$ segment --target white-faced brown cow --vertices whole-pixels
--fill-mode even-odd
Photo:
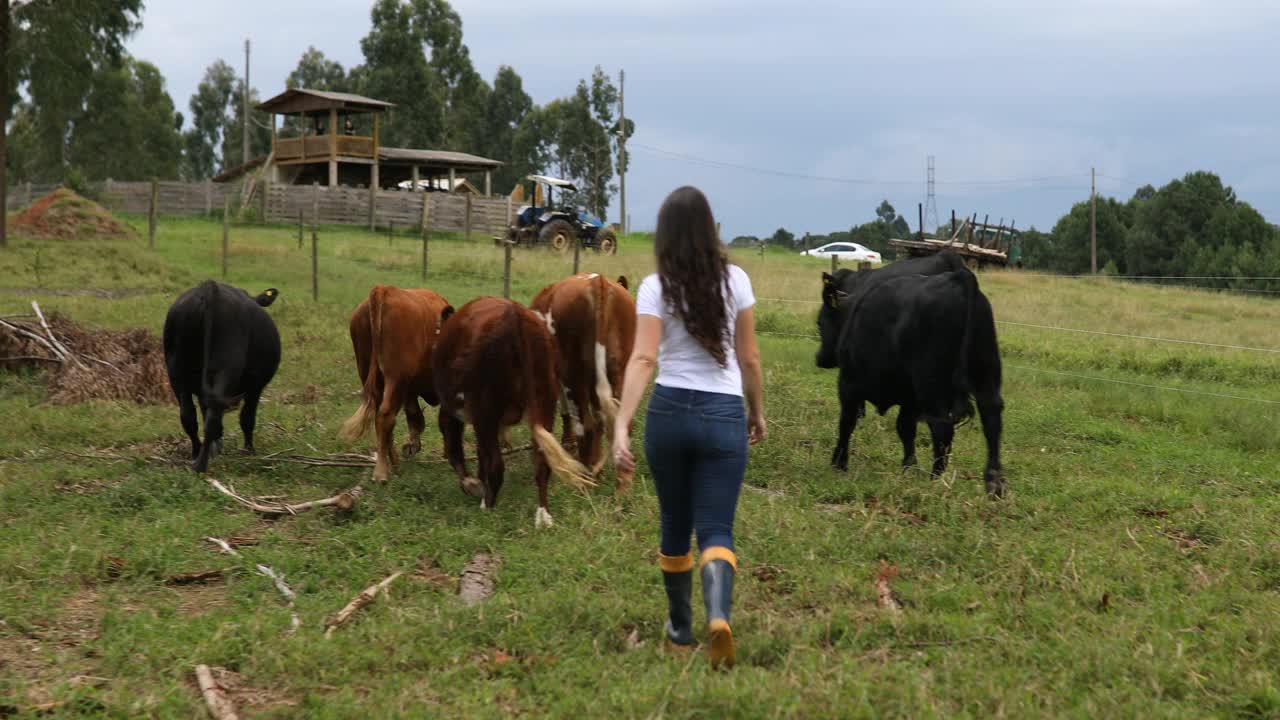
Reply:
[[[601,439],[611,434],[621,394],[623,377],[633,347],[636,321],[635,304],[629,293],[625,275],[614,282],[596,273],[585,273],[572,276],[545,287],[533,300],[531,308],[543,316],[559,350],[558,381],[560,386],[563,429],[562,442],[567,446],[572,438],[576,442],[578,459],[597,476],[603,467],[605,454],[601,450]],[[630,489],[631,474],[618,472],[617,482],[620,489]]]
[[[504,479],[504,464],[500,439],[504,429],[527,420],[532,434],[535,476],[540,501],[535,516],[535,527],[551,526],[552,518],[547,507],[547,480],[551,471],[580,490],[594,484],[586,468],[565,451],[552,434],[558,393],[556,369],[557,355],[552,337],[543,319],[518,303],[494,297],[482,297],[465,304],[443,326],[432,357],[434,384],[440,402],[439,423],[447,458],[457,473],[464,493],[482,498],[481,508],[493,508]],[[468,475],[463,449],[464,422],[470,422],[475,431],[480,479]]]
[[[373,476],[374,481],[386,481],[392,467],[398,463],[393,434],[396,416],[403,406],[409,428],[409,439],[402,450],[405,456],[411,456],[420,450],[420,436],[425,428],[425,419],[418,398],[433,406],[438,405],[432,374],[431,357],[442,324],[454,311],[444,298],[431,290],[417,289],[407,290],[379,284],[371,290],[369,297],[358,306],[350,319],[350,332],[358,373],[363,386],[363,401],[356,413],[344,423],[340,435],[346,441],[355,441],[376,424],[377,453]]]

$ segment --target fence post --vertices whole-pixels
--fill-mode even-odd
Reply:
[[[422,204],[420,224],[420,232],[425,239],[429,231],[430,193],[422,192]]]
[[[465,214],[464,227],[466,240],[471,241],[472,239],[472,195],[469,193],[465,193]]]
[[[859,261],[857,270],[860,272],[872,269],[871,268],[871,263],[868,261]]]
[[[831,274],[835,274],[838,268],[838,255],[833,254],[831,257]]]
[[[919,231],[918,239],[923,241],[925,235],[923,227],[923,204],[918,202],[918,225]]]
[[[103,205],[109,209],[114,210],[113,191],[113,181],[109,176],[105,182],[103,200]]]
[[[504,260],[503,297],[510,300],[511,273],[512,263],[512,243],[508,242],[504,242]]]
[[[318,181],[313,181],[312,208],[312,224],[313,230],[318,224],[319,200],[319,185]]]
[[[224,208],[222,228],[221,259],[222,257],[222,277],[226,279],[228,272],[229,224],[231,201],[230,194],[224,198]]]
[[[388,223],[388,247],[392,246],[393,242],[394,226],[394,219],[390,219]]]
[[[212,204],[213,184],[211,179],[206,179],[205,184],[205,217],[211,216],[213,208]],[[110,181],[108,181],[108,190],[110,187]]]
[[[369,228],[371,232],[376,230],[376,198],[377,188],[376,184],[371,183],[369,191],[369,205],[368,209],[369,223]]]
[[[318,234],[316,229],[313,225],[311,236],[312,244],[311,261],[312,287],[313,301],[318,303]]]
[[[579,273],[580,259],[580,241],[575,237],[573,241],[574,243],[573,272],[574,276]]]
[[[806,232],[804,236],[804,251],[808,252],[810,248],[810,233]]]
[[[264,179],[260,186],[261,199],[260,200],[260,221],[263,225],[267,223],[268,199],[271,183],[269,179]]]
[[[148,248],[154,251],[155,245],[156,228],[157,218],[158,190],[158,180],[153,177],[151,181],[150,192],[150,198],[148,216]]]
[[[31,205],[33,201],[33,197],[32,182],[28,180],[25,184],[25,200],[24,207],[27,207]]]
[[[302,249],[304,238],[304,215],[300,205],[298,211],[298,226],[297,230],[298,238],[297,236],[298,249]]]

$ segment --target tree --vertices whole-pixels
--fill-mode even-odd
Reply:
[[[790,249],[795,248],[795,235],[784,228],[778,228],[767,240],[768,245],[772,247],[780,247]]]
[[[90,80],[99,64],[119,56],[124,39],[137,28],[142,0],[94,0],[30,1],[15,5],[5,0],[0,21],[0,92],[5,93],[0,111],[0,168],[8,168],[6,129],[21,96],[29,98],[32,123],[29,127],[33,156],[30,167],[35,176],[26,179],[60,179],[66,171],[66,150],[72,124],[88,92]],[[0,244],[4,244],[7,172],[0,171]]]
[[[100,67],[93,80],[83,113],[75,124],[70,141],[70,165],[86,177],[140,180],[155,177],[170,179],[177,177],[182,153],[182,141],[179,129],[183,118],[175,112],[172,100],[164,88],[164,80],[157,67],[147,62],[125,57],[118,65]]]
[[[444,137],[444,109],[446,89],[437,72],[429,64],[423,50],[423,40],[413,7],[398,0],[376,0],[371,11],[372,30],[360,41],[365,63],[351,72],[359,93],[396,104],[396,108],[385,114],[381,132],[381,142],[386,145],[412,147],[436,147]]]
[[[189,101],[192,126],[184,135],[186,175],[187,179],[194,180],[212,177],[217,171],[220,156],[219,149],[226,120],[227,107],[232,102],[236,83],[235,71],[223,60],[217,60],[207,68],[203,79]]]
[[[319,50],[310,45],[300,58],[298,64],[286,79],[286,87],[291,89],[299,88],[345,92],[349,89],[347,74],[338,62],[330,60]]]
[[[189,102],[193,127],[184,134],[185,155],[186,159],[184,173],[187,179],[196,180],[208,178],[220,171],[242,164],[241,144],[243,116],[243,79],[237,77],[234,69],[220,58],[207,68],[205,75]],[[271,134],[269,114],[254,109],[250,109],[250,147],[251,157],[270,153]],[[251,88],[249,92],[249,104],[252,108],[258,104],[258,92]]]
[[[499,68],[493,82],[493,89],[488,98],[488,105],[485,115],[486,126],[484,155],[505,162],[504,166],[494,172],[493,179],[496,188],[505,193],[534,169],[517,154],[516,135],[525,119],[535,107],[532,100],[523,88],[522,79],[512,67],[503,65]]]

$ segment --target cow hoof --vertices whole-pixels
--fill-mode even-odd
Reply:
[[[548,511],[544,507],[539,507],[535,513],[535,528],[540,529],[552,527],[554,524],[552,517]]]
[[[421,448],[420,442],[411,442],[403,445],[401,449],[401,453],[403,457],[408,458],[417,454]]]
[[[222,440],[216,440],[207,444],[209,452],[210,459],[218,457],[222,451]]]
[[[460,481],[460,487],[465,494],[472,497],[478,497],[482,498],[482,508],[483,506],[484,488],[478,479],[471,477],[467,477]]]
[[[998,499],[1005,496],[1006,485],[1002,474],[989,472],[984,476],[984,481],[986,492],[989,498],[994,499]]]
[[[255,455],[256,451],[252,444],[241,449],[241,454],[243,455],[250,456]]]
[[[917,466],[917,459],[915,455],[913,455],[903,460],[902,467],[904,472],[910,471],[912,469]]]

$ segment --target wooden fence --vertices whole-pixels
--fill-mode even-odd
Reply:
[[[373,193],[367,188],[343,186],[303,186],[259,183],[249,204],[260,219],[273,223],[297,223],[300,216],[306,224],[413,227],[428,227],[434,230],[463,233],[469,230],[476,238],[502,234],[512,219],[507,213],[514,211],[506,198],[487,198],[464,194],[432,193],[384,190]],[[238,203],[240,185],[208,182],[165,182],[157,183],[156,214],[162,216],[194,216],[220,213],[228,194]],[[86,193],[114,212],[146,215],[150,210],[152,182],[107,181],[90,184]],[[7,206],[10,210],[24,207],[58,186],[18,183],[9,187]],[[424,217],[424,198],[430,204]]]
[[[395,190],[379,190],[374,194],[367,188],[286,185],[272,184],[266,186],[266,221],[276,223],[297,222],[300,216],[306,224],[332,224],[371,225],[370,203],[373,203],[372,224],[378,227],[421,227],[425,224],[432,230],[466,232],[469,228],[474,235],[490,236],[502,233],[512,219],[507,215],[509,205],[506,198],[484,198],[464,194],[426,193]],[[424,218],[423,201],[430,203]]]

